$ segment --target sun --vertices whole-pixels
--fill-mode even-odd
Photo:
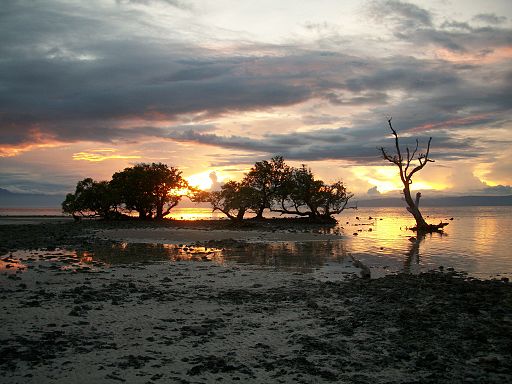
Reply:
[[[213,184],[212,178],[210,176],[212,173],[212,171],[207,171],[199,173],[186,177],[186,179],[190,186],[203,190],[207,190],[211,188]],[[217,171],[216,173],[217,177],[220,182],[221,178],[221,176],[220,178]]]

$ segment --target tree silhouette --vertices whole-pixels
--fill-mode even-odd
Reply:
[[[285,163],[283,157],[279,156],[275,156],[269,161],[265,160],[260,162],[256,162],[249,172],[245,176],[242,182],[245,186],[251,188],[254,193],[252,195],[252,201],[250,207],[256,214],[256,218],[261,219],[265,209],[270,209],[273,201],[288,176],[290,169]]]
[[[118,214],[117,210],[118,198],[112,188],[108,181],[95,181],[91,178],[87,178],[78,182],[74,193],[67,194],[62,206],[63,212],[70,214],[76,219],[80,217],[92,217],[111,218]]]
[[[403,156],[399,143],[398,135],[391,122],[392,118],[388,118],[388,125],[394,137],[396,154],[390,155],[383,146],[379,148],[384,159],[392,163],[398,167],[400,178],[404,187],[403,192],[407,205],[406,209],[412,214],[416,222],[415,230],[425,232],[431,232],[438,231],[448,224],[442,222],[436,225],[427,223],[420,212],[419,206],[421,193],[417,192],[414,201],[411,195],[410,185],[412,184],[412,177],[426,166],[430,162],[435,162],[429,157],[430,147],[432,139],[430,136],[425,153],[418,153],[419,142],[416,138],[416,146],[412,151],[406,146],[406,157]]]
[[[137,211],[140,219],[150,219],[152,218],[161,219],[168,214],[178,204],[182,197],[177,191],[188,187],[187,183],[181,176],[181,171],[173,167],[169,167],[161,163],[153,163],[151,164],[141,163],[131,167],[125,168],[123,171],[115,173],[112,177],[111,185],[115,189],[126,209]]]
[[[208,202],[212,205],[213,211],[219,211],[225,214],[230,220],[237,221],[243,220],[244,216],[247,211],[254,204],[256,193],[258,192],[241,182],[229,181],[222,185],[220,191],[214,191],[210,192],[202,191],[194,194],[192,200],[196,202]]]
[[[314,175],[311,170],[304,165],[300,168],[292,168],[288,174],[287,180],[283,182],[277,194],[277,206],[272,208],[272,211],[287,214],[292,214],[302,216],[308,216],[311,220],[326,221],[334,220],[331,215],[340,213],[347,208],[349,200],[354,196],[346,188],[342,182],[338,181],[332,184],[326,184],[321,180],[315,179]]]

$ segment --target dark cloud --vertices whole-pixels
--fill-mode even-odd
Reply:
[[[446,20],[439,26],[434,25],[432,12],[410,3],[391,0],[374,2],[369,6],[369,12],[376,22],[386,25],[392,32],[395,38],[409,42],[417,46],[424,46],[433,45],[457,52],[476,52],[492,47],[509,46],[512,42],[512,34],[510,28],[500,28],[496,26],[503,23],[508,19],[504,17],[499,17],[493,14],[480,14],[473,17],[473,21],[486,23],[492,25],[484,27],[474,26],[469,23],[450,19]]]
[[[507,17],[503,16],[498,16],[494,14],[486,13],[484,14],[479,14],[473,17],[474,21],[486,23],[491,24],[501,24],[506,22],[507,21]]]
[[[426,46],[430,45],[437,46],[456,52],[468,52],[472,53],[485,50],[490,47],[505,47],[512,44],[512,35],[510,29],[494,28],[490,27],[482,28],[472,28],[468,26],[463,30],[457,29],[421,29],[404,33],[397,32],[396,36],[417,45],[422,45]]]
[[[487,195],[495,195],[499,196],[508,195],[512,195],[512,186],[506,185],[497,185],[495,186],[490,186],[477,191],[477,193]]]
[[[151,6],[156,0],[126,0],[111,8],[93,9],[84,5],[62,4],[58,7],[50,1],[33,3],[7,1],[2,4],[0,19],[0,144],[19,145],[47,140],[74,142],[84,140],[106,142],[137,140],[146,136],[205,144],[262,154],[282,154],[287,158],[300,160],[343,159],[357,162],[374,161],[378,156],[376,148],[388,132],[384,124],[387,115],[392,115],[403,133],[434,135],[438,157],[445,159],[469,157],[485,152],[483,146],[473,141],[459,138],[458,129],[477,129],[491,124],[498,126],[508,119],[512,105],[512,73],[502,65],[479,63],[464,64],[401,54],[373,55],[369,46],[367,54],[352,54],[341,49],[309,49],[299,44],[271,45],[242,43],[233,51],[213,50],[183,37],[178,27],[175,35],[164,35],[129,5]],[[420,47],[430,45],[481,55],[482,59],[512,42],[511,29],[493,27],[476,27],[470,23],[449,20],[436,27],[431,12],[416,5],[399,1],[374,2],[371,8],[372,16],[391,26],[393,37]],[[293,105],[310,100],[341,106],[366,107],[365,111],[351,116],[351,128],[322,129],[312,132],[247,136],[221,136],[213,125],[179,125],[183,116],[197,114],[211,118],[235,111],[246,111]],[[330,126],[346,119],[310,109],[305,112],[302,121],[307,125]],[[122,121],[141,117],[147,125],[124,129]],[[189,9],[188,1],[162,1],[176,7]],[[492,15],[477,15],[474,20],[492,22]],[[162,129],[162,120],[170,126]]]
[[[386,1],[378,1],[371,3],[369,10],[372,17],[377,20],[381,20],[383,22],[392,22],[399,27],[402,28],[410,29],[428,26],[432,26],[432,16],[430,12],[414,4],[393,0]]]
[[[177,141],[211,145],[231,149],[239,149],[267,154],[262,156],[262,158],[278,154],[290,160],[331,160],[335,159],[364,164],[378,164],[382,162],[378,148],[382,146],[393,149],[394,145],[391,139],[382,139],[387,132],[382,129],[381,135],[361,135],[346,128],[322,129],[310,132],[297,132],[285,134],[267,134],[260,138],[255,138],[243,136],[221,136],[214,133],[202,133],[191,131],[171,133],[168,137]],[[454,160],[479,156],[483,151],[474,140],[466,138],[452,138],[445,132],[438,132],[433,144],[432,157],[437,159]],[[415,137],[405,136],[400,139],[403,146],[415,147]],[[237,164],[241,162],[239,158],[231,158],[229,164]],[[423,146],[428,141],[428,137],[423,137]],[[252,159],[256,158],[252,155]]]

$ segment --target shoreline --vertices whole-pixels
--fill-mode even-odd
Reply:
[[[174,220],[152,221],[125,220],[117,221],[88,220],[77,223],[72,221],[60,222],[27,223],[0,225],[0,255],[20,249],[54,248],[59,247],[69,248],[78,247],[89,247],[96,242],[101,241],[98,237],[103,233],[111,235],[112,239],[104,236],[106,241],[116,241],[115,231],[121,234],[125,231],[133,236],[144,233],[152,240],[157,240],[154,235],[172,231],[183,234],[193,234],[202,240],[219,240],[219,235],[224,234],[241,238],[248,237],[255,238],[274,233],[272,236],[276,237],[275,233],[287,234],[292,238],[303,236],[310,238],[320,238],[323,231],[325,238],[341,238],[339,233],[325,234],[335,226],[328,224],[309,223],[303,220],[279,219],[269,219],[264,221],[248,220],[241,223],[234,223],[228,220]],[[182,242],[187,239],[182,235]],[[171,241],[162,235],[163,239]],[[143,239],[145,236],[135,236]]]
[[[68,383],[163,382],[197,383],[245,381],[249,383],[287,382],[312,383],[331,382],[386,383],[417,382],[477,382],[502,383],[512,379],[512,358],[509,353],[512,342],[512,287],[508,282],[467,280],[457,273],[426,273],[415,276],[402,274],[371,280],[352,278],[342,282],[322,282],[307,274],[282,272],[255,266],[220,265],[210,262],[148,262],[126,265],[80,264],[60,250],[35,252],[25,260],[26,271],[0,274],[0,288],[2,323],[0,330],[0,361],[5,383]]]
[[[334,234],[319,233],[305,230],[299,231],[295,229],[269,231],[260,229],[247,230],[223,229],[209,230],[205,229],[163,228],[155,228],[147,229],[142,228],[138,229],[110,229],[98,231],[95,235],[102,240],[127,242],[132,243],[156,243],[177,244],[184,243],[188,244],[202,242],[220,242],[224,240],[234,240],[248,243],[273,242],[323,241],[330,240],[339,240],[346,237],[338,233]]]
[[[6,267],[0,271],[0,367],[3,373],[2,383],[153,383],[268,382],[327,383],[331,382],[372,383],[507,382],[512,380],[512,284],[505,281],[473,279],[456,272],[431,272],[415,275],[400,273],[369,280],[354,277],[359,269],[347,268],[342,281],[322,280],[320,274],[284,271],[272,267],[218,262],[199,256],[193,261],[133,261],[117,264],[88,258],[88,250],[99,244],[119,244],[116,234],[125,239],[147,239],[153,242],[166,233],[179,234],[190,243],[192,233],[202,237],[196,241],[222,247],[235,247],[259,236],[271,238],[306,235],[323,240],[322,226],[297,225],[291,228],[276,223],[252,224],[234,231],[229,222],[175,222],[155,225],[126,223],[80,223],[0,226],[1,261]],[[228,235],[240,238],[220,239]]]

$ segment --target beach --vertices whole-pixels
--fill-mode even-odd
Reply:
[[[228,247],[241,242],[292,240],[306,227],[250,227],[236,231],[225,224],[173,223],[167,232],[156,226],[137,224],[77,226],[66,225],[13,226],[0,232],[3,242],[0,294],[1,298],[0,359],[3,383],[135,383],[288,382],[406,383],[473,382],[502,383],[512,381],[512,288],[508,281],[467,279],[464,274],[446,270],[415,275],[405,274],[389,275],[379,279],[362,279],[356,265],[347,265],[347,273],[337,281],[322,281],[313,274],[285,271],[269,267],[218,262],[208,257],[208,251],[188,260],[162,261],[156,260],[114,264],[87,258],[87,249],[96,243],[113,243],[131,241],[215,242],[220,246]],[[326,235],[315,226],[304,237],[318,239]]]

